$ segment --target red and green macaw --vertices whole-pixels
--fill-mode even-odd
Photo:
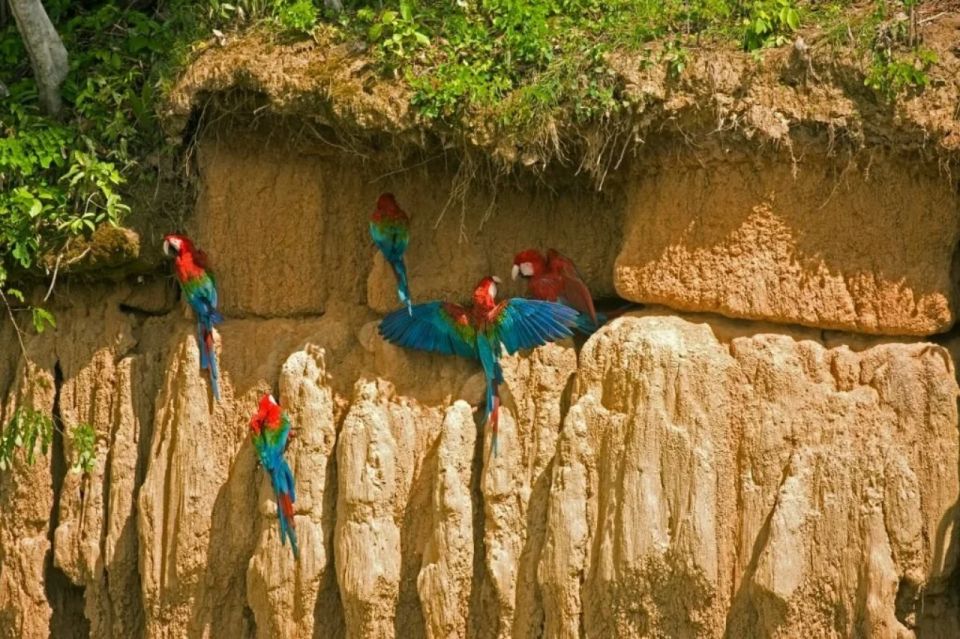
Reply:
[[[562,303],[575,309],[579,312],[575,326],[579,331],[588,335],[596,331],[606,320],[605,316],[597,313],[590,291],[572,260],[564,256],[554,249],[548,249],[546,256],[533,248],[518,253],[515,257],[512,269],[512,277],[515,281],[519,275],[527,280],[527,293],[530,298]]]
[[[269,475],[276,499],[281,541],[283,544],[289,539],[295,559],[300,557],[296,537],[293,505],[296,499],[294,478],[291,468],[283,457],[291,429],[291,421],[288,413],[284,412],[271,394],[265,394],[260,400],[258,410],[249,423],[253,441],[260,463]]]
[[[212,392],[215,399],[220,400],[219,385],[219,375],[214,344],[213,326],[223,321],[223,317],[218,311],[218,294],[214,277],[207,267],[208,261],[204,252],[196,247],[190,239],[183,235],[169,234],[164,237],[163,250],[165,254],[173,259],[174,273],[188,302],[195,312],[197,319],[197,337],[200,354],[201,369],[209,370]]]
[[[500,360],[504,348],[510,355],[521,349],[533,348],[570,335],[578,313],[572,308],[552,302],[515,298],[496,302],[498,278],[490,276],[480,280],[473,293],[471,303],[465,306],[439,301],[413,305],[409,313],[399,310],[387,315],[380,324],[379,332],[387,341],[408,348],[451,354],[480,360],[486,381],[486,399],[485,418],[492,427],[491,451],[496,456],[499,407],[498,385],[504,381]]]
[[[408,314],[412,314],[412,307],[407,274],[403,256],[409,242],[410,221],[408,216],[399,206],[393,194],[385,193],[379,196],[375,210],[371,217],[369,226],[372,239],[394,271],[397,281],[397,293],[401,303],[406,305]]]

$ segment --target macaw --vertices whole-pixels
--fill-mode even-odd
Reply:
[[[214,277],[207,267],[208,260],[206,254],[197,248],[190,239],[183,235],[169,234],[164,237],[163,250],[165,254],[173,259],[174,273],[188,302],[195,312],[197,319],[197,337],[200,354],[200,367],[209,371],[212,391],[214,398],[219,401],[219,375],[214,344],[213,326],[223,321],[223,317],[218,311],[218,294]]]
[[[603,314],[598,314],[595,308],[592,296],[588,288],[573,261],[553,249],[548,249],[546,256],[534,249],[529,249],[516,254],[512,270],[512,277],[515,281],[519,275],[527,280],[527,293],[530,298],[563,303],[579,311],[575,328],[588,335],[596,331],[607,319]]]
[[[409,314],[399,310],[387,315],[379,325],[379,332],[387,341],[405,347],[454,355],[480,360],[486,383],[485,420],[492,428],[491,452],[496,457],[499,408],[498,385],[504,381],[500,360],[502,351],[512,354],[521,349],[533,348],[571,335],[577,312],[572,308],[552,302],[515,298],[496,302],[499,278],[488,276],[480,280],[473,293],[471,302],[465,306],[439,301],[413,305]]]
[[[283,456],[291,430],[291,421],[288,413],[284,412],[271,394],[266,394],[260,399],[258,410],[249,423],[253,441],[260,463],[269,475],[276,499],[281,541],[283,544],[289,539],[295,559],[300,557],[296,537],[293,505],[296,500],[294,476],[290,467]]]
[[[409,228],[410,220],[406,213],[401,209],[392,193],[384,193],[379,196],[375,210],[370,219],[369,228],[373,241],[382,253],[394,272],[397,280],[397,293],[401,303],[406,305],[408,314],[412,314],[412,304],[409,289],[408,278],[403,256],[409,242]]]

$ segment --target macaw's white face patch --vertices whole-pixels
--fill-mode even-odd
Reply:
[[[164,240],[163,247],[163,252],[170,257],[175,257],[179,254],[182,247],[182,242],[177,238],[169,238]]]
[[[498,285],[501,281],[499,277],[494,276],[490,279],[492,280],[488,288],[489,294],[492,299],[496,299],[498,291]]]

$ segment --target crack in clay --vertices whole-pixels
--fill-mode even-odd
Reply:
[[[111,407],[111,415],[112,427],[110,433],[110,437],[104,461],[104,468],[102,480],[102,522],[99,544],[100,558],[108,557],[108,541],[111,521],[110,494],[113,483],[113,465],[115,458],[115,446],[121,422],[120,409],[120,402],[114,401]],[[105,563],[101,573],[102,585],[101,590],[108,603],[106,607],[107,613],[107,627],[112,629],[113,624],[112,615],[114,608],[109,587],[111,575],[109,568]]]
[[[56,566],[55,532],[59,524],[60,501],[64,480],[68,471],[65,456],[63,425],[60,402],[63,383],[63,374],[59,360],[54,364],[54,397],[52,414],[53,426],[53,436],[50,450],[51,482],[53,496],[48,528],[49,549],[44,564],[44,575],[43,586],[49,606],[52,610],[49,623],[50,636],[67,639],[80,639],[90,635],[90,625],[84,614],[85,588],[73,584],[62,570]]]

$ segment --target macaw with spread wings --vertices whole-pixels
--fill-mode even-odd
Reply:
[[[410,310],[402,309],[387,315],[379,325],[379,332],[387,341],[403,347],[455,355],[480,360],[486,381],[486,396],[485,419],[490,423],[492,431],[491,451],[496,456],[499,407],[498,385],[504,381],[500,358],[504,349],[509,354],[570,336],[578,313],[568,306],[546,301],[513,298],[496,302],[499,278],[488,276],[479,281],[473,293],[471,302],[465,306],[439,301],[413,305]]]

